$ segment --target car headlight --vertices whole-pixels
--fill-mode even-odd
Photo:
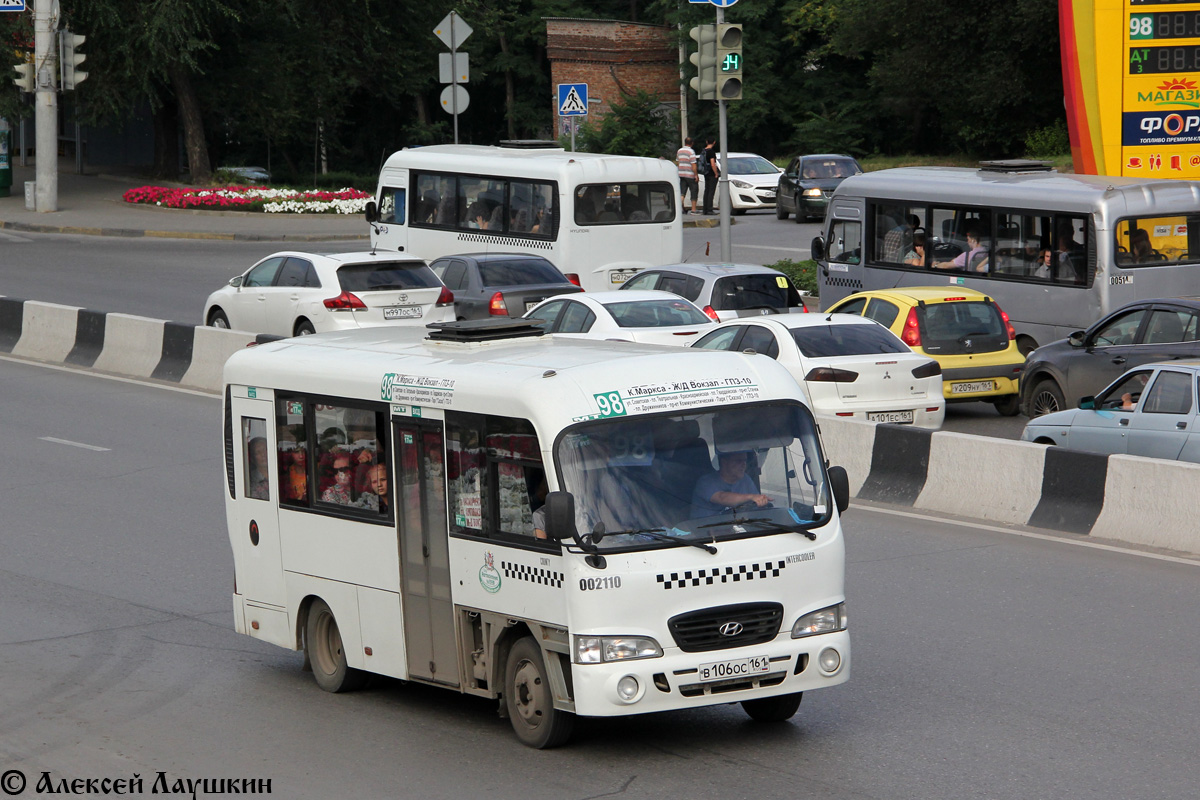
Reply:
[[[576,663],[585,664],[632,660],[659,657],[663,656],[663,650],[654,639],[646,637],[620,636],[596,637],[574,636]]]
[[[745,189],[749,189],[753,188],[752,185],[741,180],[731,179],[730,183],[734,186],[738,188]]]
[[[818,188],[813,188],[804,190],[803,196],[808,197],[822,197],[822,190]]]
[[[844,630],[847,626],[845,602],[803,615],[794,624],[791,631],[791,638],[800,638]]]

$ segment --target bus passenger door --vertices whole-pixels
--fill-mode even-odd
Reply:
[[[401,590],[408,672],[410,676],[453,686],[459,686],[458,649],[456,643],[455,621],[451,596],[442,422],[403,420],[394,423],[397,518],[401,557]]]
[[[231,540],[236,554],[238,592],[247,600],[282,607],[286,602],[278,523],[279,478],[273,400],[232,396],[231,403],[233,430],[234,493],[235,501],[231,506],[229,524]]]

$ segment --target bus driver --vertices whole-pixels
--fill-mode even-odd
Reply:
[[[692,497],[691,517],[695,519],[720,514],[725,509],[752,502],[761,509],[770,503],[770,498],[759,492],[753,481],[747,473],[748,452],[743,451],[724,453],[718,452],[719,471],[702,476],[697,482]]]

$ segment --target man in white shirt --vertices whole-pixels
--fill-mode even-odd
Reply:
[[[687,198],[690,191],[691,197],[691,214],[696,215],[697,194],[698,189],[697,156],[693,147],[693,138],[687,137],[683,146],[678,150],[676,159],[678,167],[681,195],[681,208],[686,214]]]

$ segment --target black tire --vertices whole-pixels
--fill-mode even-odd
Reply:
[[[779,696],[742,701],[743,710],[754,720],[758,722],[783,722],[794,716],[800,706],[803,694],[798,692]]]
[[[230,329],[230,324],[226,315],[220,308],[214,308],[209,314],[205,325],[216,328]]]
[[[782,203],[777,199],[775,210],[776,218],[779,220],[786,220],[790,213],[784,208]]]
[[[1035,383],[1030,395],[1028,410],[1031,418],[1066,409],[1065,399],[1062,390],[1053,378],[1041,378]]]
[[[1010,395],[1006,395],[993,401],[992,402],[998,413],[1003,416],[1016,416],[1020,410],[1020,395],[1015,393]]]
[[[294,336],[306,336],[316,333],[315,328],[311,322],[306,319],[301,319],[295,326]]]
[[[795,198],[795,204],[796,210],[794,220],[796,224],[803,224],[807,218],[802,205],[800,196],[798,194]]]
[[[517,738],[525,745],[538,749],[554,748],[565,743],[573,730],[575,715],[555,708],[541,651],[534,638],[526,637],[517,641],[509,651],[505,672],[504,694],[509,719]]]
[[[747,209],[731,208],[731,214],[735,216],[740,216],[746,213]]]
[[[1028,337],[1021,336],[1017,338],[1018,349],[1022,356],[1026,357],[1038,347],[1037,342]]]
[[[304,638],[305,652],[317,684],[325,691],[335,693],[354,691],[362,687],[367,677],[366,673],[348,666],[339,629],[330,608],[323,600],[315,599],[309,610]]]

